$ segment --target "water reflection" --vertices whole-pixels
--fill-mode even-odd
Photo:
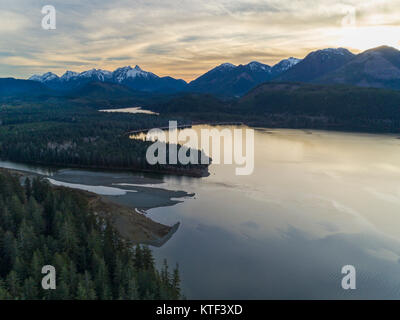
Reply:
[[[196,199],[187,201],[173,208],[155,209],[150,211],[152,217],[164,223],[181,221],[180,230],[165,246],[157,250],[156,254],[181,263],[186,293],[189,297],[204,298],[399,298],[400,280],[400,216],[399,212],[400,190],[400,141],[392,136],[293,130],[259,130],[255,132],[255,173],[250,176],[235,176],[233,166],[211,165],[211,176],[194,182],[185,187],[196,194]],[[346,264],[353,264],[358,270],[358,289],[350,292],[340,289],[341,267]]]

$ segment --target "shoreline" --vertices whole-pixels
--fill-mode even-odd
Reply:
[[[96,193],[70,187],[52,185],[49,181],[50,186],[55,189],[67,189],[73,192],[84,196],[87,201],[90,208],[94,214],[109,219],[118,232],[122,237],[133,245],[139,244],[150,245],[159,247],[166,243],[179,228],[179,222],[172,226],[165,225],[157,222],[146,216],[146,211],[141,209],[135,208],[113,201],[107,196],[96,194]],[[46,178],[41,174],[23,170],[4,168],[0,167],[0,171],[9,173],[18,176],[20,179],[37,177]]]
[[[87,195],[88,199],[90,199],[90,207],[94,212],[97,215],[110,219],[113,225],[123,238],[129,241],[134,245],[139,244],[151,245],[157,247],[159,247],[166,243],[178,229],[179,223],[173,226],[164,225],[153,220],[148,217],[143,213],[139,213],[136,208],[133,209],[127,206],[122,205],[112,201],[102,196],[90,192],[77,190]]]
[[[0,159],[0,161],[17,163],[23,165],[40,166],[51,167],[55,170],[64,169],[80,169],[106,171],[124,172],[135,173],[133,172],[139,173],[162,174],[184,176],[197,178],[208,177],[210,174],[208,170],[208,164],[206,167],[186,169],[178,168],[171,167],[159,170],[155,170],[146,168],[126,167],[107,167],[92,165],[60,164],[62,163],[49,163],[37,161],[21,161],[9,159]]]

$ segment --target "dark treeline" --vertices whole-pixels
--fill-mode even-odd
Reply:
[[[308,128],[376,132],[400,132],[400,91],[371,88],[364,88],[341,85],[318,85],[299,83],[268,83],[259,86],[246,95],[234,106],[236,110],[246,110],[248,117],[259,118],[252,121],[257,125],[268,123],[272,126],[296,128]]]
[[[161,271],[157,270],[150,250],[146,246],[133,248],[116,232],[108,221],[94,214],[89,208],[87,199],[79,192],[63,188],[53,188],[47,182],[35,178],[32,182],[27,178],[23,187],[17,178],[2,170],[0,177],[0,299],[181,299],[179,273],[177,268],[170,273],[166,261]],[[56,269],[56,290],[44,290],[41,285],[43,274],[41,273],[43,265],[53,265]]]
[[[342,85],[319,85],[300,83],[264,83],[255,88],[241,98],[222,101],[210,95],[192,94],[188,93],[162,102],[157,102],[149,107],[172,118],[180,114],[194,121],[198,120],[215,122],[220,121],[240,121],[252,126],[267,127],[322,129],[371,132],[400,132],[400,91],[371,88],[364,88]]]

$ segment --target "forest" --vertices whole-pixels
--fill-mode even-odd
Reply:
[[[243,97],[226,100],[219,99],[211,95],[190,93],[166,98],[162,101],[148,102],[148,108],[171,118],[182,116],[193,121],[207,122],[240,121],[250,126],[270,128],[315,129],[329,130],[386,133],[395,133],[400,131],[400,91],[375,88],[366,88],[343,85],[321,85],[301,83],[279,83],[272,82],[262,84],[251,90]]]
[[[100,112],[97,110],[110,105],[103,104],[98,100],[84,101],[51,96],[38,98],[24,98],[19,97],[0,100],[0,159],[29,163],[62,166],[109,169],[125,169],[139,171],[153,171],[198,176],[207,175],[207,165],[156,165],[152,166],[148,164],[145,157],[147,148],[151,142],[130,139],[128,132],[140,129],[148,129],[162,127],[168,125],[168,118],[144,114],[128,114]],[[179,118],[180,124],[188,122]]]
[[[57,300],[67,299],[98,300],[117,299],[133,300],[150,299],[182,299],[178,266],[171,272],[166,261],[160,271],[156,269],[151,250],[145,246],[138,246],[134,248],[118,234],[107,220],[95,215],[89,208],[87,200],[79,191],[63,188],[54,188],[46,181],[39,178],[30,179],[16,176],[2,169],[0,173],[0,260],[0,299]],[[44,265],[54,266],[56,270],[56,289],[43,290],[41,283],[43,276],[41,272]]]

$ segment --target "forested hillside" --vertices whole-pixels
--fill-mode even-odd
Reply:
[[[326,129],[375,132],[400,132],[400,92],[392,90],[371,88],[363,88],[341,85],[316,85],[300,83],[266,83],[255,88],[239,101],[233,108],[238,112],[245,112],[249,118],[253,116],[252,122],[254,125],[280,127]]]
[[[151,251],[146,247],[131,248],[116,232],[109,222],[95,215],[89,210],[86,198],[76,191],[62,188],[53,188],[48,183],[37,178],[31,181],[27,179],[22,187],[17,178],[4,171],[0,171],[0,256],[1,260],[0,271],[0,300],[6,299],[181,299],[179,274],[176,268],[171,274],[165,261],[162,271],[156,271]],[[41,285],[43,275],[41,271],[44,265],[55,266],[57,278],[55,290],[44,290]]]
[[[0,159],[40,164],[110,169],[122,169],[167,172],[199,176],[207,174],[207,165],[149,165],[146,160],[146,149],[152,143],[130,139],[128,132],[145,128],[155,128],[168,126],[168,118],[144,114],[108,113],[97,111],[104,105],[96,105],[97,100],[86,102],[85,106],[65,98],[55,97],[48,97],[41,100],[14,100],[3,102],[0,106]],[[185,123],[182,118],[176,117],[180,124]]]
[[[363,88],[345,85],[323,85],[300,83],[279,83],[272,82],[259,85],[242,98],[225,101],[220,100],[210,95],[188,94],[171,98],[163,103],[157,102],[150,108],[166,116],[172,118],[182,115],[194,121],[212,122],[239,121],[252,126],[282,128],[319,129],[370,132],[400,132],[400,91],[371,88]]]

